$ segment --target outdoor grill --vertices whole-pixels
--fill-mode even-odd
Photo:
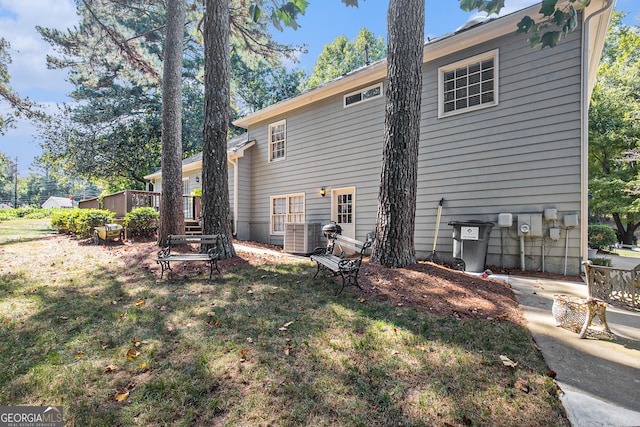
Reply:
[[[332,238],[337,234],[341,234],[341,228],[338,224],[333,221],[323,226],[322,229],[323,234],[327,239]]]

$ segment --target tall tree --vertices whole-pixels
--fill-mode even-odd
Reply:
[[[371,256],[372,261],[388,267],[402,267],[415,262],[414,232],[416,201],[418,146],[419,142],[421,87],[422,89],[422,65],[424,37],[424,0],[390,0],[387,19],[388,39],[386,106],[383,149],[383,159],[379,194],[376,233]]]
[[[204,37],[205,59],[205,118],[203,134],[202,185],[203,230],[204,234],[218,234],[223,237],[220,248],[225,259],[235,256],[235,250],[231,242],[232,237],[228,184],[226,144],[230,114],[230,47],[229,4],[228,0],[205,0]]]
[[[252,58],[239,54],[235,49],[231,54],[231,71],[232,105],[235,104],[236,114],[243,115],[254,112],[283,100],[293,97],[300,93],[306,76],[304,71],[295,69],[290,71],[277,59],[267,61],[261,57]]]
[[[10,88],[10,76],[8,70],[8,66],[11,62],[11,57],[9,53],[10,45],[8,41],[0,37],[0,100],[8,101],[11,113],[7,116],[0,115],[0,135],[3,135],[7,129],[12,126],[15,117],[22,114],[30,118],[35,116],[36,112],[34,104],[27,99],[23,99]]]
[[[635,232],[640,226],[640,115],[640,79],[640,29],[636,26],[632,27],[621,24],[622,14],[616,11],[610,25],[592,97],[589,113],[589,173],[590,209],[612,218],[616,226],[618,237],[624,244],[634,244]]]
[[[264,33],[264,18],[269,19],[276,27],[281,29],[283,24],[293,28],[297,27],[296,17],[303,13],[307,5],[307,0],[263,0],[252,3],[249,9],[248,21],[231,19],[229,0],[205,0],[204,30],[205,70],[205,118],[203,136],[203,165],[202,178],[203,230],[205,234],[218,234],[222,236],[219,249],[225,259],[236,255],[231,240],[232,236],[227,169],[226,143],[230,116],[230,66],[231,58],[230,54],[231,34],[241,34],[240,38],[248,49],[265,54],[273,53],[275,47]],[[242,2],[240,10],[245,10]]]
[[[164,247],[170,234],[183,234],[184,228],[183,194],[182,171],[182,81],[184,32],[186,9],[184,0],[167,0],[167,16],[165,50],[164,54],[162,86],[162,191],[160,211],[160,221],[158,229],[158,244]]]
[[[375,38],[374,33],[363,27],[354,40],[349,40],[346,36],[342,35],[335,39],[332,43],[325,45],[314,66],[312,73],[307,82],[306,87],[310,89],[341,76],[354,70],[385,57],[387,53],[386,43],[382,37]]]

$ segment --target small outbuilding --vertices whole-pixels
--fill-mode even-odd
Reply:
[[[44,209],[57,208],[70,208],[77,207],[78,204],[72,198],[66,197],[61,197],[51,196],[40,206]]]

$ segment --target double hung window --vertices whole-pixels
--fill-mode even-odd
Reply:
[[[270,206],[271,211],[270,218],[270,232],[275,235],[284,234],[284,226],[286,222],[301,223],[305,222],[305,198],[304,194],[290,194],[292,195],[272,196]]]
[[[277,160],[284,159],[286,154],[286,120],[282,120],[280,121],[269,125],[269,162]]]

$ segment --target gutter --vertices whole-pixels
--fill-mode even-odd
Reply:
[[[581,164],[581,213],[582,223],[580,239],[580,257],[584,260],[588,259],[587,249],[588,243],[588,157],[589,137],[588,127],[589,119],[588,115],[591,93],[591,88],[589,83],[590,75],[590,24],[592,19],[604,13],[614,7],[616,0],[605,0],[604,6],[587,17],[583,22],[582,43],[582,65],[581,100],[582,104],[581,109],[581,155],[582,159]],[[607,30],[605,29],[605,39]]]

